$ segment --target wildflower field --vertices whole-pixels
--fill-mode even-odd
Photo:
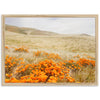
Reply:
[[[52,36],[36,36],[20,34],[7,31],[5,33],[5,83],[91,83],[95,82],[95,66],[96,68],[95,59],[95,37],[91,36],[62,36],[58,35]]]

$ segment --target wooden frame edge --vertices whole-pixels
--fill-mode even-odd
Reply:
[[[2,36],[1,41],[2,41],[1,46],[1,52],[2,58],[1,56],[2,61],[1,64],[2,62],[1,69],[2,73],[1,78],[2,86],[98,86],[98,14],[54,14],[56,15],[52,14],[50,14],[44,15],[46,14],[42,15],[40,14],[36,15],[30,14],[31,15],[24,14],[20,15],[22,14],[13,14],[13,15],[11,14],[7,15],[9,14],[4,14],[0,17],[2,18],[1,24],[2,30],[1,38]],[[96,18],[95,23],[95,30],[96,46],[96,73],[97,71],[96,76],[96,81],[93,83],[78,83],[80,84],[76,83],[71,84],[73,83],[59,83],[51,84],[53,83],[46,84],[48,83],[44,84],[46,83],[35,83],[37,84],[31,83],[6,83],[4,82],[5,80],[4,81],[5,77],[4,79],[5,75],[5,70],[4,72],[5,68],[3,67],[4,65],[4,56],[5,58],[4,54],[5,56],[4,52],[5,48],[4,50],[5,41],[4,43],[5,39],[4,35],[5,35],[4,31],[5,27],[5,22],[4,24],[5,20],[5,17],[62,17],[67,18],[65,17],[78,18],[91,18],[89,17],[94,18]]]

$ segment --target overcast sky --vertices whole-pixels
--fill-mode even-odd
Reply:
[[[42,30],[50,31],[62,34],[80,34],[85,33],[91,35],[95,35],[95,18],[52,18],[54,17],[50,18],[40,18],[42,17],[37,18],[33,17],[35,18],[26,17],[28,18],[22,17],[24,18],[20,17],[22,18],[18,17],[20,18],[16,17],[18,18],[13,17],[9,17],[7,18],[6,16],[5,20],[5,24],[12,25],[20,27],[27,27],[34,28]]]

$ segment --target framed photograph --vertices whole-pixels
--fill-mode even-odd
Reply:
[[[57,85],[68,86],[97,86],[98,84],[98,15],[2,15],[2,85],[7,86],[53,86]]]

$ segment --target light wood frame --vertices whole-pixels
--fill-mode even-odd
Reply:
[[[10,14],[8,15],[2,15],[2,63],[1,68],[2,66],[2,85],[5,86],[97,86],[98,84],[98,15],[92,14],[85,15],[87,14],[80,15],[76,14],[78,15],[74,14],[76,15],[72,14],[68,15],[69,14],[65,14],[51,15],[47,14],[49,15],[26,15],[28,14],[22,15],[14,15]],[[46,18],[53,17],[68,18],[95,18],[95,33],[96,47],[96,68],[95,66],[96,70],[96,75],[95,77],[96,79],[94,83],[5,83],[5,66],[4,68],[5,63],[4,65],[5,59],[5,53],[4,55],[5,51],[4,53],[5,49],[5,18],[8,17],[37,17],[37,18],[41,17],[45,18],[48,17]]]

